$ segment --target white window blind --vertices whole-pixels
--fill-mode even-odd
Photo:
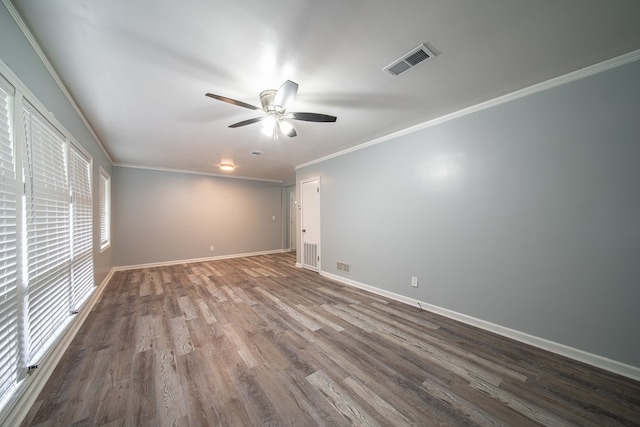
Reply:
[[[74,147],[63,134],[61,126],[53,119],[49,121],[30,103],[23,97],[23,83],[0,76],[0,412],[9,400],[20,382],[27,379],[26,370],[29,365],[43,363],[42,357],[51,347],[72,318],[72,313],[78,310],[94,289],[93,241],[92,160],[80,147]],[[107,174],[105,201],[109,201],[109,178]],[[105,213],[110,214],[110,206],[106,205]]]
[[[27,314],[28,320],[28,338],[29,360],[36,361],[49,345],[49,340],[56,339],[58,329],[64,325],[70,314],[70,201],[67,175],[66,142],[53,126],[38,114],[33,107],[25,104],[23,112],[26,148],[24,155],[26,236],[26,269],[28,304]]]
[[[75,147],[71,146],[69,153],[69,167],[70,187],[72,200],[71,207],[71,238],[72,252],[71,256],[72,294],[71,309],[77,311],[89,295],[92,290],[94,282],[93,259],[93,216],[91,182],[91,161]]]
[[[101,249],[104,249],[110,246],[110,236],[111,208],[110,204],[111,194],[111,185],[109,173],[101,169],[100,174],[99,196],[100,200],[100,222],[101,244]]]
[[[16,173],[14,149],[12,141],[10,103],[13,93],[13,89],[0,78],[0,401],[17,381],[18,365],[18,323],[17,300],[18,283],[17,278],[17,218]]]

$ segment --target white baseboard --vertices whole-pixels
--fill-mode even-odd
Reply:
[[[277,249],[275,250],[271,250],[247,253],[225,255],[209,257],[188,259],[141,264],[121,266],[114,267],[114,271],[124,271],[136,269],[158,267],[175,265],[192,263],[212,261],[227,259],[246,257],[289,252],[291,250],[283,249]]]
[[[340,276],[328,272],[320,271],[321,275],[328,278],[346,285],[361,289],[416,307],[477,327],[520,342],[594,366],[635,380],[640,381],[640,368],[620,362],[598,355],[509,328],[444,308],[408,297],[368,285]]]
[[[7,404],[0,419],[0,425],[17,426],[21,424],[48,380],[79,330],[101,295],[114,273],[112,269],[82,307],[78,313],[70,322],[68,327],[53,346],[38,363],[38,369],[29,374],[19,385]]]

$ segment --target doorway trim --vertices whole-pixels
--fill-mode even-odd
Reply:
[[[317,176],[307,178],[300,181],[299,189],[300,201],[300,219],[298,228],[300,232],[298,251],[300,254],[300,263],[301,267],[317,272],[321,272],[321,219],[320,215],[321,209],[321,178]],[[304,185],[317,181],[317,190],[318,194],[317,205],[317,243],[305,245],[305,227],[308,227],[305,223],[305,206],[309,204],[304,201]],[[306,261],[312,261],[309,256],[313,257],[316,263]]]
[[[298,246],[297,235],[297,225],[298,217],[297,219],[298,204],[296,196],[296,190],[294,187],[293,190],[288,192],[288,204],[287,219],[288,223],[286,224],[287,236],[288,241],[287,246],[289,251],[297,251]]]

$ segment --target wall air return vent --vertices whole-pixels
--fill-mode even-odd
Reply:
[[[433,52],[427,48],[426,44],[422,44],[417,47],[406,54],[401,58],[395,61],[382,70],[394,77],[398,77],[416,66],[436,56]]]
[[[338,262],[336,263],[337,269],[338,271],[342,271],[346,273],[350,273],[351,264],[346,263],[342,262]]]

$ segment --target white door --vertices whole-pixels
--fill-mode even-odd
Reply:
[[[302,244],[302,263],[303,267],[316,271],[320,270],[320,181],[318,177],[310,180],[302,181],[301,184],[302,191],[301,192],[301,214],[302,222],[301,226]]]

